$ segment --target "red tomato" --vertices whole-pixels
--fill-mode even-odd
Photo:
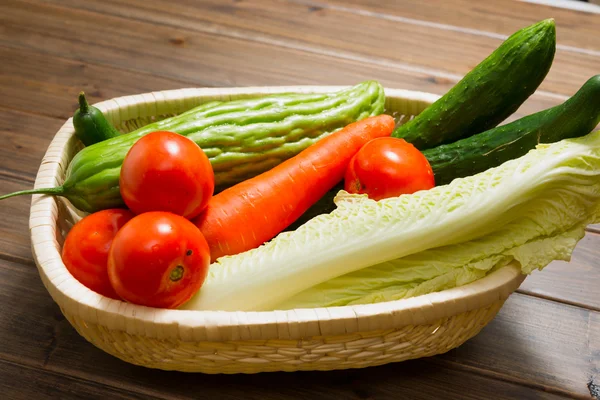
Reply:
[[[172,132],[162,131],[158,131],[147,134],[137,141],[131,148],[125,158],[120,171],[120,193],[126,204],[134,213],[139,214],[150,211],[168,211],[191,219],[203,211],[214,192],[214,173],[208,158],[201,148],[190,139]]]
[[[425,190],[434,187],[434,176],[430,165],[424,155],[411,144],[402,139],[390,137],[374,139],[365,144],[352,158],[345,174],[345,190],[350,193],[367,194],[369,198],[376,200],[398,196],[402,194],[410,194],[420,190]]]
[[[69,272],[79,281],[90,289],[102,295],[116,299],[120,299],[110,283],[107,270],[108,256],[109,250],[115,236],[122,226],[135,216],[129,210],[119,209],[108,209],[88,215],[73,226],[66,237],[62,251],[62,260]]]
[[[168,212],[148,212],[135,217],[120,230],[114,240],[109,253],[108,272],[111,283],[119,296],[132,303],[159,308],[175,308],[189,300],[201,287],[207,275],[210,261],[210,252],[207,242],[197,227],[185,218]]]

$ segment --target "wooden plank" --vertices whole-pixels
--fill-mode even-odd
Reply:
[[[83,398],[87,400],[98,399],[148,399],[149,397],[108,387],[104,385],[85,381],[78,379],[20,365],[0,360],[0,389],[3,399],[7,400],[30,399],[42,400],[59,398],[63,400],[73,399],[78,400]]]
[[[588,3],[593,3],[598,0],[579,0],[575,1],[569,0],[517,0],[530,3],[546,5],[550,7],[555,7],[585,12],[590,13],[600,14],[600,7]]]
[[[269,43],[347,59],[359,59],[365,64],[391,65],[397,68],[421,69],[439,77],[457,81],[499,46],[503,39],[487,35],[475,35],[455,30],[444,30],[436,27],[413,24],[400,20],[390,20],[360,13],[349,12],[342,8],[317,8],[313,5],[291,3],[285,0],[264,0],[224,3],[217,0],[179,4],[176,8],[167,0],[148,2],[144,0],[135,0],[126,4],[101,0],[80,1],[67,0],[71,6],[108,14],[196,31],[216,33],[223,36],[240,37],[256,42]],[[549,74],[540,86],[541,90],[567,95],[573,94],[586,80],[597,72],[597,66],[600,61],[600,50],[594,55],[577,52],[558,50]],[[57,3],[64,4],[64,0],[53,0]]]
[[[600,311],[600,297],[598,293],[600,286],[600,269],[598,265],[600,261],[600,234],[589,232],[580,242],[574,251],[570,262],[558,261],[553,262],[541,271],[536,271],[526,279],[519,289],[520,292],[576,305]]]
[[[592,372],[591,373],[587,385],[591,396],[596,399],[600,399],[600,333],[600,313],[591,313],[589,321],[591,334],[588,338],[591,357]]]
[[[31,50],[0,47],[0,58],[5,60],[1,67],[0,84],[6,94],[0,98],[0,107],[25,111],[31,113],[59,117],[63,122],[71,116],[77,106],[76,98],[79,91],[84,90],[91,104],[114,97],[158,90],[164,90],[195,86],[195,82],[189,82],[100,65],[88,64],[36,52]],[[451,81],[435,79],[429,75],[397,73],[389,72],[384,79],[378,80],[388,87],[425,91],[441,95],[451,88]],[[561,99],[535,94],[507,121],[560,104]],[[269,85],[278,85],[278,75],[274,74],[272,82],[265,78],[258,84]],[[54,134],[56,124],[48,121],[48,128],[44,128],[44,134]],[[351,84],[357,81],[349,76],[342,84]],[[18,121],[5,121],[11,126],[18,127]],[[214,85],[227,86],[227,82],[214,81]],[[331,84],[323,79],[312,83],[323,84]],[[336,68],[332,61],[329,68]],[[382,76],[375,70],[374,75]],[[299,80],[295,83],[305,83]],[[365,74],[364,79],[369,79]]]
[[[499,0],[483,2],[473,2],[469,0],[430,0],[426,2],[415,0],[405,0],[401,2],[390,0],[371,2],[363,0],[330,0],[326,1],[300,0],[289,0],[294,2],[317,8],[330,9],[341,9],[363,15],[366,13],[375,17],[392,20],[399,19],[408,23],[424,25],[431,24],[439,29],[459,31],[479,36],[489,36],[490,32],[507,36],[525,26],[546,18],[554,18],[558,27],[557,38],[559,44],[585,50],[600,51],[600,38],[598,34],[597,15],[590,13],[559,9],[548,6],[529,4],[514,0]]]
[[[0,44],[5,46],[5,60],[14,57],[28,57],[29,62],[0,65],[1,78],[12,74],[3,71],[13,71],[11,79],[5,78],[0,82],[15,99],[12,107],[29,110],[30,95],[41,87],[49,86],[41,91],[48,95],[35,104],[35,109],[66,118],[75,107],[74,97],[79,90],[87,88],[94,101],[125,93],[132,94],[152,90],[176,87],[178,82],[188,82],[187,86],[236,86],[302,84],[348,85],[369,79],[376,79],[388,88],[398,88],[442,94],[452,87],[454,81],[435,76],[425,71],[411,71],[348,60],[260,43],[138,22],[94,13],[54,7],[41,4],[35,7],[13,0],[8,0],[6,9],[0,16],[3,29],[0,33]],[[547,108],[562,102],[561,98],[533,95],[511,119]],[[39,57],[48,57],[49,68],[34,67],[47,64]],[[244,59],[243,67],[231,60]],[[23,53],[8,53],[14,48],[27,50],[15,50]],[[135,71],[136,76],[118,69]],[[130,49],[135,49],[135,54],[130,56]],[[271,60],[286,60],[276,64]],[[14,83],[22,80],[29,84]],[[68,58],[76,61],[72,66]],[[105,69],[105,64],[115,68]],[[141,72],[152,76],[137,75]],[[36,58],[35,52],[43,53]],[[60,85],[59,91],[53,85]]]
[[[0,57],[3,61],[0,67],[0,84],[3,94],[0,98],[0,107],[22,110],[32,113],[68,119],[77,107],[77,96],[80,91],[84,90],[90,104],[114,97],[157,90],[176,89],[190,85],[172,78],[168,79],[138,72],[134,72],[103,66],[91,65],[78,60],[71,60],[43,54],[27,49],[4,47],[0,46]],[[52,129],[57,125],[53,122]]]
[[[165,26],[156,25],[83,11],[40,4],[33,8],[30,3],[8,0],[4,11],[0,16],[3,29],[0,38],[0,44],[7,47],[33,49],[41,53],[67,58],[74,58],[95,64],[109,65],[125,69],[144,72],[192,83],[198,86],[231,86],[305,84],[352,84],[368,79],[380,79],[391,87],[404,87],[404,76],[392,68],[373,66],[367,69],[359,62],[338,59],[271,45],[224,37],[214,34],[201,33]],[[419,87],[427,89],[444,83],[435,81],[426,73],[409,74],[411,81],[415,77],[422,81]],[[273,60],[286,60],[275,64]],[[418,88],[413,82],[411,89]]]
[[[31,201],[31,196],[20,196],[7,199],[1,201],[0,206],[0,258],[14,260],[31,265],[33,264],[29,234],[29,212]],[[20,178],[14,178],[0,175],[0,189],[3,194],[33,188],[33,182],[28,182],[24,181]],[[4,161],[0,159],[0,170]]]
[[[516,293],[511,296],[496,318],[476,337],[441,357],[445,360],[499,374],[505,379],[521,379],[544,388],[549,391],[567,390],[581,396],[589,396],[588,380],[595,374],[600,363],[600,353],[591,347],[590,343],[597,343],[600,332],[597,324],[589,322],[598,318],[598,312]]]
[[[592,224],[594,225],[590,225],[587,227],[588,231],[594,232],[596,233],[600,233],[600,224]]]
[[[0,108],[0,134],[3,144],[0,148],[0,174],[6,174],[32,182],[37,172],[42,159],[51,140],[64,122],[60,119],[46,117],[41,115],[34,115],[18,111]],[[0,103],[6,101],[1,95]]]
[[[346,371],[294,373],[274,373],[255,375],[218,376],[159,371],[129,365],[101,351],[81,338],[62,315],[42,285],[35,268],[0,260],[0,300],[4,306],[0,317],[0,359],[26,366],[34,372],[39,369],[64,376],[108,386],[118,393],[128,392],[152,396],[174,398],[202,396],[208,398],[231,399],[241,398],[256,399],[285,399],[308,398],[336,399],[343,398],[377,398],[400,397],[419,399],[452,398],[476,399],[493,397],[499,399],[558,399],[558,395],[501,379],[497,379],[449,364],[426,359],[386,365],[380,367]],[[534,337],[544,332],[528,331],[526,335]],[[72,388],[77,393],[90,387],[87,382],[84,388]],[[514,358],[506,363],[519,362]],[[573,340],[580,345],[577,335]]]

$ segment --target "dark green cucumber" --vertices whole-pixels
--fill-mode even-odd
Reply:
[[[600,75],[596,75],[588,80],[573,96],[562,104],[522,118],[513,122],[446,145],[441,145],[435,148],[423,151],[434,172],[436,186],[450,183],[453,179],[472,175],[497,166],[509,160],[523,156],[539,143],[552,143],[565,139],[583,136],[592,131],[600,121]]]
[[[78,99],[79,103],[79,109],[73,114],[73,123],[75,130],[75,134],[82,142],[86,147],[120,135],[122,134],[112,126],[106,119],[101,111],[95,107],[89,105],[85,97],[84,92],[80,92]]]
[[[494,127],[516,111],[521,104],[533,93],[548,73],[554,57],[555,49],[555,24],[553,19],[548,19],[520,30],[513,34],[490,55],[471,71],[447,93],[410,121],[396,128],[392,136],[405,139],[421,150],[452,142],[487,130]]]
[[[320,93],[304,94],[300,93],[276,94],[259,98],[251,98],[199,106],[182,114],[143,127],[128,134],[124,134],[87,147],[77,153],[68,166],[64,183],[60,187],[29,190],[0,197],[0,199],[16,195],[37,193],[64,196],[80,210],[90,212],[124,205],[120,195],[119,182],[120,169],[124,158],[131,146],[145,134],[158,130],[169,130],[186,136],[193,140],[204,150],[212,165],[218,190],[259,174],[290,158],[329,134],[351,123],[383,112],[385,97],[383,87],[375,81],[368,81],[334,93]]]

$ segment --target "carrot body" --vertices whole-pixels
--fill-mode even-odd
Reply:
[[[354,155],[366,142],[379,137],[390,136],[394,127],[393,117],[386,115],[379,115],[356,122],[322,139],[294,157],[255,177],[237,184],[212,197],[205,211],[193,221],[205,236],[210,248],[212,261],[223,256],[237,254],[256,247],[273,238],[297,219],[328,191],[343,179],[347,166]]]

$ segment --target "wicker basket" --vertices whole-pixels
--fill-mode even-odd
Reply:
[[[33,252],[43,283],[66,317],[79,333],[97,347],[127,362],[153,368],[210,373],[253,373],[269,371],[326,370],[364,367],[440,354],[458,346],[475,335],[494,317],[510,294],[520,285],[524,278],[517,267],[509,265],[472,284],[445,291],[403,300],[368,305],[266,312],[217,312],[152,309],[106,298],[88,289],[71,276],[61,261],[60,251],[66,232],[82,215],[63,199],[34,195],[31,208],[30,227]],[[180,113],[204,102],[283,92],[320,92],[337,90],[341,87],[302,87],[285,87],[209,89],[187,89],[157,92],[118,98],[97,104],[111,122],[127,132],[154,119]],[[43,159],[35,184],[36,188],[56,186],[62,183],[68,162],[79,149],[74,136],[72,121],[68,120],[56,135]],[[429,94],[399,90],[386,90],[386,110],[399,118],[405,119],[417,114],[438,97]]]

